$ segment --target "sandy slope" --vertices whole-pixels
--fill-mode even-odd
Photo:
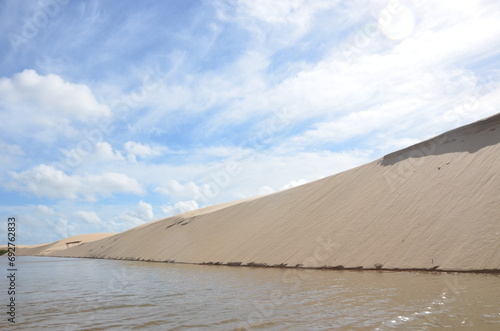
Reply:
[[[35,245],[31,246],[17,245],[17,255],[50,255],[59,250],[66,249],[66,242],[82,241],[80,242],[85,243],[101,239],[114,235],[116,233],[94,233],[92,234],[87,234],[79,235],[63,239],[52,243]]]
[[[500,114],[448,132],[432,139],[391,154],[365,165],[285,191],[208,210],[180,215],[153,222],[117,235],[71,248],[53,251],[49,255],[184,262],[189,263],[218,263],[234,265],[277,265],[313,267],[406,269],[473,270],[500,269]]]

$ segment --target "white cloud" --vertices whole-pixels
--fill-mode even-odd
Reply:
[[[12,172],[10,174],[15,181],[8,184],[8,188],[16,191],[32,193],[36,196],[41,197],[60,198],[75,199],[81,184],[79,179],[69,176],[62,172],[44,164],[42,164],[33,168],[20,173]]]
[[[268,186],[263,186],[258,189],[258,194],[256,195],[266,195],[271,194],[277,191],[281,191],[285,190],[301,185],[308,183],[309,182],[304,179],[301,179],[297,180],[293,180],[286,184],[282,186],[277,190],[275,190],[272,188]]]
[[[180,201],[176,203],[172,206],[173,205],[165,205],[161,206],[161,209],[165,216],[170,216],[179,214],[198,209],[199,207],[197,202],[193,200],[188,200],[190,201]]]
[[[156,156],[161,156],[164,151],[168,150],[167,148],[158,146],[151,146],[147,144],[142,144],[137,142],[131,141],[127,141],[124,145],[126,152],[127,150],[129,160],[136,161],[136,157],[144,158],[148,158]]]
[[[140,183],[135,178],[131,178],[124,174],[112,172],[110,172],[97,175],[87,175],[83,177],[80,177],[83,185],[82,194],[93,199],[96,194],[103,196],[109,196],[115,193],[121,193],[142,194],[144,193],[144,189]]]
[[[170,196],[176,200],[183,200],[187,199],[198,200],[203,193],[203,187],[200,186],[191,181],[187,182],[183,184],[176,180],[170,180],[165,184],[155,188],[154,191],[161,194]]]
[[[257,192],[257,195],[266,195],[271,194],[275,192],[271,187],[267,186],[261,186]]]
[[[141,200],[138,204],[137,208],[135,210],[131,210],[127,211],[118,217],[118,222],[123,225],[127,228],[134,227],[145,223],[154,220],[154,214],[152,205]]]
[[[33,168],[20,173],[12,172],[10,174],[14,181],[7,184],[7,188],[17,191],[30,193],[38,197],[43,197],[69,199],[74,199],[81,197],[90,200],[95,200],[97,196],[109,197],[114,193],[144,194],[144,189],[140,183],[135,179],[131,178],[124,174],[110,172],[97,175],[91,174],[87,174],[83,176],[77,175],[70,176],[59,170],[45,164],[41,164]]]
[[[91,91],[86,85],[69,83],[64,81],[60,76],[52,74],[45,76],[41,76],[35,70],[27,69],[22,72],[16,74],[11,78],[0,78],[0,91],[3,101],[11,105],[19,104],[31,107],[37,107],[36,111],[40,113],[46,113],[53,116],[74,118],[80,120],[84,120],[92,116],[110,116],[110,109],[97,101]]]
[[[75,211],[73,215],[79,219],[89,224],[93,224],[98,225],[102,223],[101,219],[99,217],[95,212],[91,211]]]
[[[271,194],[275,192],[271,187],[267,186],[263,186],[258,189],[258,194],[256,195],[266,195]]]
[[[95,147],[95,152],[96,156],[103,160],[110,161],[121,161],[125,159],[122,154],[118,151],[114,151],[112,147],[109,143],[105,142],[98,142]]]
[[[293,180],[290,182],[281,187],[280,190],[284,190],[292,188],[298,186],[308,183],[309,182],[304,179],[301,179],[297,180]]]
[[[57,75],[51,74],[44,76],[31,69],[27,69],[22,72],[16,74],[9,78],[0,78],[0,128],[12,136],[17,136],[21,134],[34,135],[37,139],[52,140],[59,134],[66,136],[74,134],[74,130],[71,126],[71,121],[85,121],[112,115],[109,107],[98,102],[92,92],[86,85],[67,82]]]
[[[409,8],[402,4],[391,4],[382,10],[378,17],[378,24],[379,28],[386,37],[393,40],[398,40],[403,39],[407,37],[413,32],[415,24],[415,19],[413,13]]]
[[[82,143],[77,144],[77,146],[69,150],[61,150],[64,155],[62,166],[73,168],[85,164],[98,164],[101,168],[103,163],[109,164],[112,162],[124,161],[125,159],[119,151],[114,150],[112,146],[107,142],[98,142],[94,145],[87,140],[83,140]]]
[[[35,213],[40,216],[51,216],[55,215],[55,213],[53,209],[45,205],[39,205],[35,207]]]
[[[155,188],[154,192],[169,196],[171,201],[186,201],[193,200],[200,206],[204,206],[236,199],[271,193],[278,188],[284,189],[284,182],[289,187],[336,173],[362,164],[370,160],[370,154],[362,151],[355,151],[348,153],[335,153],[327,151],[303,152],[292,151],[280,147],[265,151],[257,151],[243,155],[238,159],[229,158],[214,164],[206,165],[201,165],[197,163],[186,163],[179,166],[184,173],[177,172],[176,180],[170,180]],[[149,172],[154,178],[159,171]],[[291,180],[298,177],[302,180]]]

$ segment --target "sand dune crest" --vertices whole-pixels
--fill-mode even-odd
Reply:
[[[209,208],[207,212],[200,211],[183,214],[152,222],[116,235],[70,248],[39,252],[43,255],[143,260],[242,266],[257,266],[370,269],[415,269],[471,271],[500,269],[500,114],[445,133],[427,141],[401,150],[359,167],[291,189],[266,196]]]

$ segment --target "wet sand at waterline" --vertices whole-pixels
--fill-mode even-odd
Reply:
[[[499,114],[478,122],[447,132],[432,139],[385,156],[368,164],[291,189],[265,196],[214,206],[148,223],[124,232],[64,249],[30,251],[21,249],[19,254],[157,261],[181,263],[347,269],[410,269],[499,272],[500,265],[500,118]]]
[[[207,266],[108,260],[41,257],[19,257],[17,261],[20,289],[17,299],[17,323],[13,329],[20,330],[242,330],[426,330],[431,329],[500,330],[500,306],[497,299],[500,288],[500,276],[489,274],[426,272],[359,271],[252,268],[239,268],[223,266]],[[1,319],[0,328],[6,326],[6,319]],[[1,257],[0,262],[4,263],[5,257]]]

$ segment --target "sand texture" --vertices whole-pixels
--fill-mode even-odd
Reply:
[[[87,234],[79,235],[63,239],[52,243],[35,245],[31,246],[19,245],[16,246],[17,250],[17,255],[23,256],[24,255],[50,255],[59,250],[66,249],[67,245],[65,244],[79,241],[82,243],[76,243],[71,245],[77,245],[97,240],[111,236],[116,233],[94,233],[92,234]]]
[[[454,270],[459,271],[500,270],[500,114],[459,128],[359,167],[288,190],[261,197],[216,206],[152,222],[119,234],[68,249],[42,250],[38,254],[58,256],[126,259],[208,264],[325,268]]]

